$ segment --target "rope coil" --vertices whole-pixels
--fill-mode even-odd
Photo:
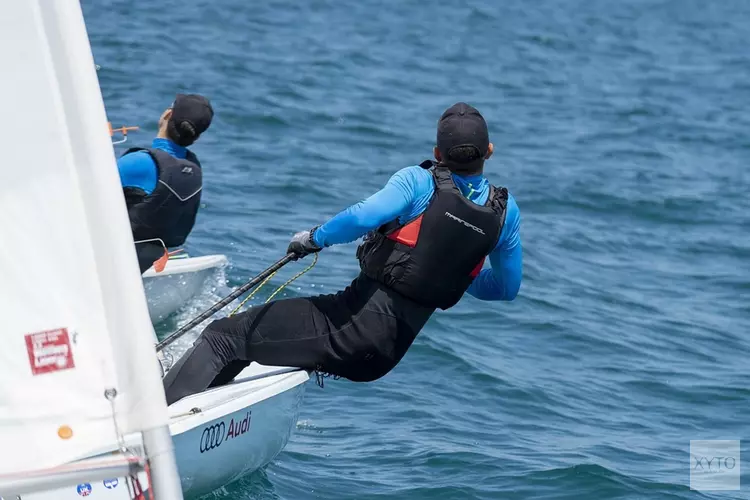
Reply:
[[[268,303],[280,292],[289,285],[312,269],[318,261],[318,253],[315,253],[313,260],[307,267],[293,276],[280,286],[266,299],[264,303]],[[230,317],[237,313],[249,300],[253,298],[260,289],[278,273],[278,270],[271,274],[266,278],[228,315]]]

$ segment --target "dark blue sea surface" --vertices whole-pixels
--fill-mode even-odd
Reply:
[[[750,312],[750,2],[738,0],[505,0],[383,0],[157,1],[96,0],[83,3],[109,120],[116,126],[139,125],[128,144],[150,144],[159,115],[179,91],[209,95],[217,112],[213,126],[193,148],[205,164],[204,205],[187,248],[192,255],[224,253],[230,260],[225,282],[219,279],[159,331],[164,334],[282,256],[292,233],[314,226],[379,189],[396,170],[431,157],[438,115],[456,101],[470,102],[486,115],[496,152],[485,168],[492,182],[508,186],[521,208],[525,280],[514,302],[482,302],[471,297],[432,318],[400,365],[383,379],[369,384],[327,380],[323,390],[310,381],[298,424],[285,450],[267,468],[209,495],[216,499],[750,499],[748,473],[740,491],[706,492],[690,490],[690,440],[739,439],[750,471],[750,389],[748,328]],[[285,291],[288,297],[344,288],[357,273],[354,243],[326,249],[314,269]],[[304,267],[304,261],[285,268],[273,281],[276,286]]]

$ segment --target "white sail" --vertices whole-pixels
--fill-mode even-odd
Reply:
[[[78,0],[6,0],[0,16],[0,95],[3,101],[0,125],[0,226],[2,242],[0,246],[0,386],[0,479],[65,463],[117,445],[113,413],[104,391],[116,389],[115,416],[121,433],[150,429],[167,424],[167,411],[153,342],[154,338],[109,135],[104,106],[80,6]]]

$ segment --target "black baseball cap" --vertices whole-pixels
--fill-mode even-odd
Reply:
[[[480,112],[472,106],[463,102],[458,102],[446,110],[439,119],[437,131],[437,146],[442,158],[442,163],[449,167],[454,167],[458,170],[467,171],[473,171],[481,168],[484,159],[489,149],[489,137],[487,124]],[[462,154],[457,154],[459,147]],[[467,155],[467,146],[470,150]]]
[[[176,98],[172,106],[172,114],[171,119],[180,130],[180,125],[184,122],[190,123],[195,130],[196,134],[195,139],[208,129],[211,123],[214,113],[213,109],[208,99],[198,94],[177,94]]]

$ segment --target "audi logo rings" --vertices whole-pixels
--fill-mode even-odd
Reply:
[[[212,425],[205,428],[202,433],[201,436],[199,449],[201,453],[218,448],[224,440],[226,429],[224,422]]]

